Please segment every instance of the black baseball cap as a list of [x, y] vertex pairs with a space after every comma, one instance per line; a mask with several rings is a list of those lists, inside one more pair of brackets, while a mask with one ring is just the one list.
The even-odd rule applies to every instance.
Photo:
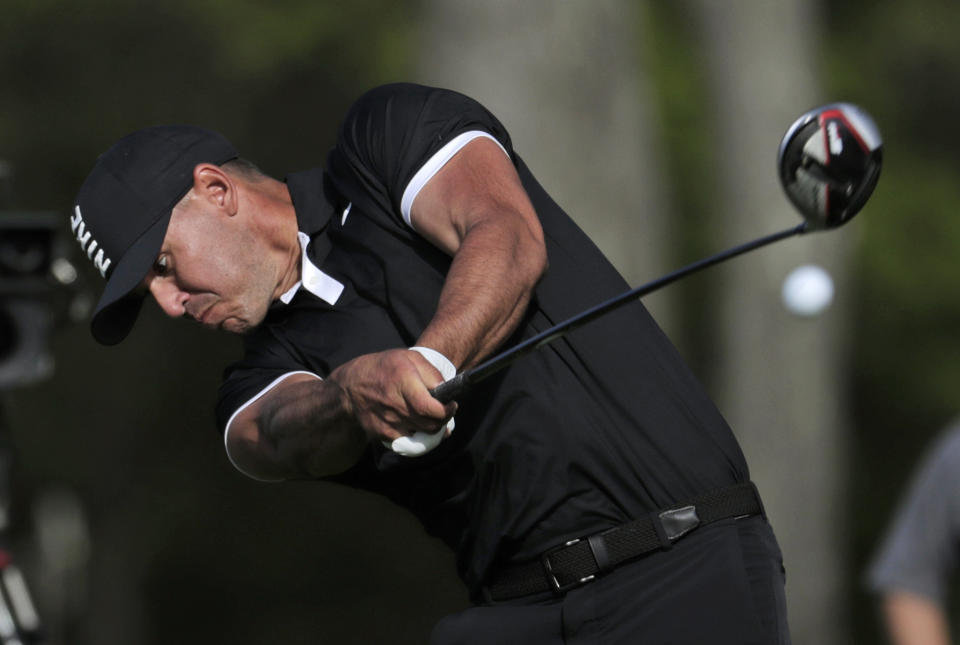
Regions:
[[238, 157], [236, 150], [223, 136], [210, 130], [188, 125], [166, 125], [147, 128], [127, 135], [101, 155], [79, 191], [71, 219], [71, 227], [83, 251], [106, 280], [106, 287], [91, 319], [91, 333], [97, 341], [106, 345], [117, 344], [128, 335], [140, 311], [145, 293], [137, 289], [156, 260], [167, 230], [173, 208], [189, 191], [193, 184], [193, 170], [198, 163], [222, 164]]

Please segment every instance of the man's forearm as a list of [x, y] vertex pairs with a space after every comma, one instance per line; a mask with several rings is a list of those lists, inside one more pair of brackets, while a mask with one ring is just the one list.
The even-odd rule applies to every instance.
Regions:
[[468, 232], [455, 255], [434, 316], [417, 343], [440, 351], [461, 370], [477, 363], [496, 349], [512, 332], [522, 319], [536, 286], [546, 267], [546, 254], [541, 240], [535, 238], [519, 219], [479, 224]]
[[267, 458], [293, 477], [314, 477], [342, 472], [355, 463], [363, 451], [367, 440], [366, 436], [350, 413], [348, 400], [336, 381], [315, 379], [291, 384], [276, 393], [258, 410], [257, 421], [261, 438], [261, 448], [265, 450]]

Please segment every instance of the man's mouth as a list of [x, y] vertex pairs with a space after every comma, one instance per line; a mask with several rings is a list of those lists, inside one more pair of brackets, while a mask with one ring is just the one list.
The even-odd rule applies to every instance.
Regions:
[[211, 303], [211, 304], [198, 313], [188, 312], [191, 317], [198, 322], [204, 325], [208, 325], [207, 319], [215, 304], [216, 303]]

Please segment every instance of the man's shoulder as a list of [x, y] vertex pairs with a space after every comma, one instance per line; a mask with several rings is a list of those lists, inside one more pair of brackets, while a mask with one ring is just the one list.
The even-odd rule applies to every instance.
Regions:
[[395, 81], [374, 86], [366, 90], [358, 98], [356, 102], [381, 100], [389, 97], [412, 98], [420, 98], [429, 96], [433, 94], [440, 94], [463, 95], [453, 90], [406, 81]]
[[426, 109], [435, 110], [450, 109], [455, 112], [483, 107], [474, 98], [455, 90], [403, 81], [387, 83], [375, 86], [363, 92], [354, 102], [348, 111], [345, 123], [356, 123], [358, 118], [368, 118], [389, 113], [391, 120], [395, 120], [405, 112], [416, 114]]
[[405, 81], [396, 81], [373, 86], [360, 95], [359, 100], [367, 98], [376, 98], [381, 96], [410, 95], [426, 94], [440, 89], [417, 83]]
[[348, 111], [347, 121], [356, 115], [380, 108], [394, 107], [406, 103], [422, 103], [426, 101], [428, 96], [438, 89], [414, 83], [406, 82], [393, 82], [374, 86], [360, 94]]

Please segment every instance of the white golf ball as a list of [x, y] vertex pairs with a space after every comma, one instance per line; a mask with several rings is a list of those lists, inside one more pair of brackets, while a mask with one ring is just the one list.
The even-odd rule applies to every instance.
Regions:
[[833, 298], [834, 288], [832, 279], [826, 271], [817, 265], [803, 265], [793, 270], [784, 281], [782, 288], [782, 298], [785, 305], [790, 312], [800, 316], [811, 317], [822, 313], [830, 304]]

